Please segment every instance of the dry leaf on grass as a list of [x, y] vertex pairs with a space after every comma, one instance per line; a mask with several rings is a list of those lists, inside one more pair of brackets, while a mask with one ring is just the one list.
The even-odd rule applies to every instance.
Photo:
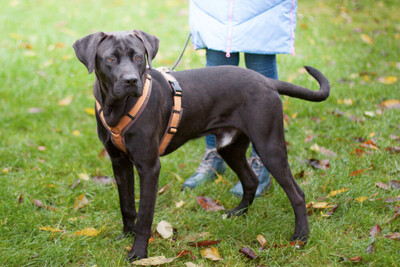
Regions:
[[42, 208], [44, 206], [42, 201], [34, 199], [33, 201], [36, 206], [40, 208]]
[[265, 248], [267, 244], [267, 240], [266, 239], [263, 235], [259, 234], [257, 236], [257, 240], [261, 246], [261, 249], [264, 249]]
[[382, 228], [377, 224], [375, 225], [370, 229], [369, 234], [370, 237], [374, 237], [380, 234], [382, 230]]
[[161, 265], [163, 264], [170, 263], [176, 259], [176, 257], [171, 258], [167, 258], [164, 256], [154, 256], [156, 257], [143, 258], [145, 259], [138, 260], [131, 263], [132, 265], [147, 266]]
[[324, 170], [330, 168], [330, 166], [329, 159], [321, 160], [313, 159], [306, 160], [308, 161], [306, 162], [311, 166], [316, 169], [320, 169]]
[[170, 183], [169, 183], [162, 188], [158, 191], [158, 195], [162, 195], [172, 184], [174, 182], [175, 178], [173, 178]]
[[370, 140], [365, 141], [360, 144], [357, 145], [368, 149], [378, 150], [379, 148], [376, 144], [376, 143], [374, 139], [370, 139]]
[[85, 113], [86, 113], [93, 116], [95, 115], [95, 109], [93, 108], [86, 108], [84, 109]]
[[82, 180], [88, 181], [90, 178], [88, 174], [84, 173], [80, 173], [79, 175], [78, 173], [78, 177]]
[[243, 254], [248, 258], [253, 260], [257, 258], [258, 257], [252, 249], [245, 247], [242, 248], [238, 251]]
[[[381, 76], [383, 77], [379, 77], [378, 80], [381, 83], [387, 85], [391, 85], [397, 82], [398, 80], [399, 79], [395, 76]], [[399, 105], [400, 105], [400, 101], [397, 100]], [[396, 101], [395, 99], [394, 101]]]
[[350, 189], [346, 188], [342, 188], [342, 189], [332, 191], [326, 196], [329, 197], [333, 197], [344, 192], [348, 191]]
[[399, 153], [400, 153], [400, 147], [387, 147], [385, 150], [392, 154]]
[[95, 228], [89, 227], [90, 228], [85, 228], [79, 231], [74, 232], [74, 235], [77, 236], [96, 236], [101, 232], [101, 228], [100, 230], [96, 230]]
[[68, 96], [58, 101], [58, 105], [61, 106], [67, 106], [71, 104], [73, 98], [72, 96]]
[[197, 197], [196, 199], [198, 203], [202, 206], [205, 211], [210, 211], [215, 212], [221, 210], [225, 210], [224, 206], [222, 205], [217, 201], [216, 201], [209, 197]]
[[171, 224], [163, 220], [158, 223], [158, 224], [156, 228], [157, 232], [165, 239], [170, 238], [173, 234], [173, 228]]
[[396, 180], [390, 180], [389, 183], [388, 182], [390, 188], [393, 189], [399, 189], [400, 187], [400, 181]]
[[66, 232], [62, 230], [61, 230], [58, 228], [54, 228], [47, 226], [45, 227], [39, 227], [40, 230], [45, 231], [51, 231], [52, 233], [57, 232]]
[[325, 202], [310, 202], [306, 204], [307, 209], [308, 208], [319, 209], [327, 209], [332, 208], [336, 205], [331, 204], [333, 203]]
[[385, 190], [389, 190], [389, 185], [381, 182], [377, 182], [376, 184], [375, 182], [375, 186]]
[[393, 240], [400, 241], [400, 232], [394, 232], [396, 233], [389, 234], [385, 236], [387, 238]]
[[76, 198], [75, 203], [73, 207], [73, 210], [77, 210], [85, 207], [89, 202], [90, 201], [86, 198], [85, 194], [82, 194], [80, 195]]
[[338, 206], [336, 203], [329, 211], [324, 214], [321, 215], [324, 217], [330, 217], [334, 214], [338, 207]]
[[366, 254], [373, 254], [375, 250], [375, 242], [373, 242], [373, 243], [369, 245], [366, 249]]
[[222, 260], [221, 256], [218, 250], [214, 247], [209, 247], [211, 248], [208, 248], [200, 250], [201, 255], [205, 258], [213, 261], [217, 261]]
[[218, 244], [221, 242], [221, 239], [217, 239], [219, 240], [208, 240], [195, 242], [191, 242], [190, 241], [189, 246], [196, 247], [204, 247], [213, 245]]
[[193, 253], [189, 250], [182, 250], [184, 251], [180, 251], [177, 255], [176, 257], [183, 257], [189, 254], [191, 257], [191, 258], [195, 260], [196, 258], [197, 260], [197, 257], [193, 255]]

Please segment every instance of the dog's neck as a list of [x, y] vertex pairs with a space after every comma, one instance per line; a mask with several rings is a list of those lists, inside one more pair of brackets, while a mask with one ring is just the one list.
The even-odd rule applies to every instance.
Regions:
[[105, 121], [111, 127], [116, 126], [124, 115], [129, 112], [129, 110], [134, 104], [138, 100], [131, 97], [126, 98], [112, 103], [107, 103], [107, 95], [105, 85], [101, 83], [97, 76], [93, 87], [93, 93], [95, 98], [101, 105], [103, 109]]

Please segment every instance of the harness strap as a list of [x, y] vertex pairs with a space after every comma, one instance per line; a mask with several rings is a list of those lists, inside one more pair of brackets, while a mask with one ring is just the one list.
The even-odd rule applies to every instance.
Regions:
[[[147, 74], [142, 96], [138, 99], [136, 103], [127, 115], [123, 116], [119, 122], [115, 127], [109, 127], [105, 120], [101, 105], [96, 99], [96, 109], [105, 128], [110, 132], [112, 137], [111, 139], [115, 146], [116, 146], [121, 150], [126, 153], [124, 134], [140, 116], [146, 106], [150, 96], [152, 87], [151, 84], [151, 76]], [[160, 71], [170, 86], [173, 95], [174, 107], [173, 105], [167, 128], [161, 140], [159, 148], [159, 156], [163, 155], [170, 142], [177, 131], [183, 111], [182, 104], [182, 90], [177, 80], [170, 74], [164, 71]]]
[[96, 108], [100, 118], [105, 128], [107, 128], [112, 135], [112, 141], [118, 148], [126, 153], [125, 145], [124, 134], [133, 124], [139, 117], [143, 111], [146, 106], [150, 96], [152, 87], [151, 84], [151, 75], [147, 74], [145, 83], [143, 87], [143, 94], [138, 99], [136, 103], [128, 113], [128, 114], [122, 117], [118, 124], [114, 127], [109, 127], [106, 122], [104, 116], [102, 108], [99, 102], [96, 99]]
[[166, 149], [171, 141], [173, 137], [177, 132], [178, 127], [183, 113], [182, 102], [182, 89], [179, 84], [177, 80], [170, 74], [163, 70], [162, 69], [161, 73], [168, 82], [169, 85], [173, 94], [174, 105], [172, 109], [168, 125], [166, 130], [161, 140], [159, 151], [159, 155], [163, 155]]

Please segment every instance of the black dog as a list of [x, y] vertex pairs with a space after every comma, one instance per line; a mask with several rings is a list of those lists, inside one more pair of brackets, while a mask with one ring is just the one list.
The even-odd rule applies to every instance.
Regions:
[[[309, 229], [304, 194], [293, 178], [288, 162], [284, 135], [282, 106], [280, 94], [315, 102], [324, 100], [329, 96], [330, 88], [328, 80], [317, 70], [311, 67], [306, 67], [307, 71], [321, 84], [318, 92], [288, 83], [267, 78], [251, 70], [230, 66], [221, 66], [172, 73], [183, 89], [182, 105], [184, 112], [177, 132], [163, 154], [169, 154], [189, 140], [209, 134], [216, 135], [218, 152], [238, 176], [243, 186], [244, 192], [243, 198], [237, 207], [227, 212], [228, 217], [244, 214], [253, 201], [258, 183], [258, 179], [249, 166], [246, 159], [246, 151], [251, 141], [263, 163], [288, 196], [295, 213], [295, 230], [292, 239], [306, 241]], [[147, 73], [152, 77], [152, 90], [146, 107], [133, 125], [124, 134], [125, 153], [113, 143], [112, 133], [104, 126], [97, 112], [98, 135], [111, 158], [114, 174], [118, 186], [124, 234], [135, 234], [135, 239], [132, 249], [128, 255], [128, 259], [147, 258], [147, 249], [155, 207], [160, 166], [159, 153], [160, 142], [166, 130], [171, 114], [171, 108], [174, 102], [169, 84], [160, 72], [152, 69], [151, 62], [157, 53], [159, 40], [154, 36], [138, 30], [134, 31], [92, 34], [76, 41], [73, 46], [77, 57], [87, 68], [89, 72], [95, 71], [94, 96], [101, 105], [105, 123], [111, 127], [115, 126], [124, 115], [128, 113], [142, 94]], [[140, 180], [140, 202], [137, 214], [135, 206], [133, 166], [136, 167]], [[149, 68], [145, 69], [147, 61]]]

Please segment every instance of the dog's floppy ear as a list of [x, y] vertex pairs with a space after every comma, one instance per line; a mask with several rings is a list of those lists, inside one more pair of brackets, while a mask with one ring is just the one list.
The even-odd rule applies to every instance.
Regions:
[[95, 60], [98, 46], [101, 41], [105, 38], [106, 34], [102, 32], [99, 32], [92, 34], [78, 40], [73, 44], [73, 47], [75, 51], [75, 53], [78, 59], [87, 67], [89, 74], [92, 73], [95, 67]]
[[152, 67], [151, 63], [158, 51], [159, 47], [159, 39], [155, 36], [144, 32], [139, 30], [133, 30], [134, 35], [140, 39], [143, 43], [145, 47], [147, 56], [147, 61], [150, 69], [152, 69]]

